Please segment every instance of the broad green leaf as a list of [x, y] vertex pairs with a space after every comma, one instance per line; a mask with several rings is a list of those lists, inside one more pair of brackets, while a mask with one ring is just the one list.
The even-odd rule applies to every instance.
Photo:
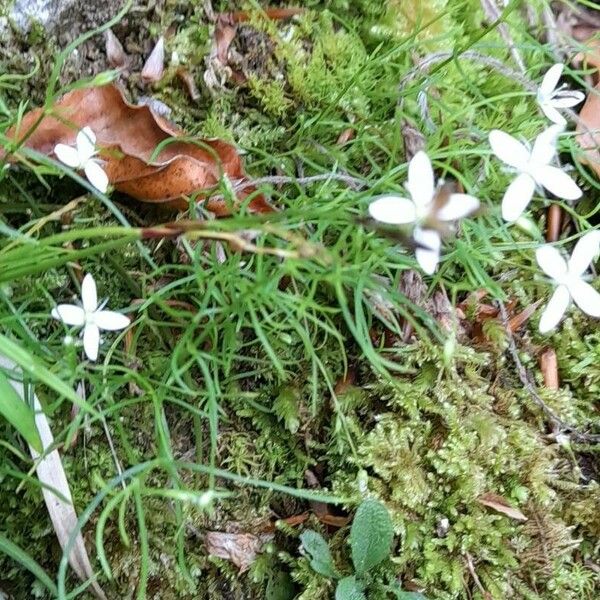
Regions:
[[363, 592], [363, 585], [353, 576], [342, 578], [338, 583], [335, 594], [335, 600], [367, 600], [365, 595]]
[[57, 587], [44, 570], [31, 556], [0, 533], [0, 551], [14, 560], [34, 575], [49, 591], [53, 596], [57, 596], [58, 592]]
[[8, 380], [5, 374], [0, 371], [0, 413], [25, 439], [36, 451], [42, 453], [42, 444], [35, 423], [34, 414], [30, 408], [17, 393]]
[[300, 539], [305, 552], [309, 555], [311, 567], [318, 573], [326, 577], [333, 578], [339, 577], [334, 565], [327, 541], [317, 532], [312, 530], [306, 530], [301, 534]]
[[393, 525], [389, 514], [384, 505], [377, 501], [370, 499], [361, 503], [356, 512], [350, 532], [350, 541], [352, 558], [357, 576], [362, 576], [369, 570], [384, 560], [389, 555], [393, 538]]

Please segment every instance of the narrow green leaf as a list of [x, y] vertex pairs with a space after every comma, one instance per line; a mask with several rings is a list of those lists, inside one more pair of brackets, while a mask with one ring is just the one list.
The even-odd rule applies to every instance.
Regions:
[[33, 574], [49, 591], [55, 598], [58, 594], [57, 586], [50, 578], [39, 564], [28, 554], [18, 546], [5, 537], [4, 535], [0, 534], [0, 551], [8, 556], [17, 562]]
[[389, 514], [384, 505], [375, 500], [365, 500], [358, 508], [351, 527], [350, 540], [352, 558], [358, 577], [362, 576], [369, 570], [384, 560], [389, 555], [393, 538], [393, 525]]
[[0, 371], [0, 413], [25, 439], [38, 453], [42, 453], [42, 443], [37, 430], [33, 412], [30, 408], [17, 393], [8, 380], [5, 374]]
[[85, 401], [70, 387], [48, 369], [35, 357], [9, 338], [0, 333], [0, 355], [4, 355], [18, 365], [33, 378], [43, 383], [81, 408], [81, 409], [99, 419], [101, 419], [101, 415]]
[[318, 573], [329, 578], [337, 578], [339, 575], [335, 568], [329, 547], [326, 541], [318, 532], [311, 530], [306, 530], [301, 534], [300, 539], [304, 550], [309, 555], [311, 567]]
[[367, 600], [365, 595], [363, 592], [363, 585], [353, 576], [342, 578], [338, 583], [335, 594], [335, 600]]

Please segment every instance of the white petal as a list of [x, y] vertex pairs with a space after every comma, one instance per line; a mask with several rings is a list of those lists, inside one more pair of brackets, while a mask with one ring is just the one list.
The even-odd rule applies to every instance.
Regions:
[[97, 290], [95, 281], [92, 275], [88, 273], [85, 276], [82, 282], [81, 289], [81, 294], [83, 307], [86, 313], [94, 313], [97, 308]]
[[464, 217], [472, 213], [478, 209], [480, 205], [479, 199], [467, 194], [456, 193], [450, 195], [445, 205], [438, 211], [436, 216], [443, 221], [453, 221]]
[[579, 308], [588, 315], [595, 317], [600, 317], [600, 293], [593, 288], [590, 284], [580, 279], [575, 279], [569, 283], [569, 290], [573, 299]]
[[534, 143], [531, 155], [531, 163], [536, 166], [548, 164], [555, 156], [557, 149], [557, 140], [559, 136], [564, 130], [564, 125], [560, 124], [556, 124], [549, 127], [538, 135]]
[[541, 109], [549, 120], [554, 123], [563, 126], [565, 126], [567, 122], [565, 118], [560, 114], [550, 101], [540, 102], [539, 105]]
[[539, 323], [539, 331], [542, 333], [546, 333], [555, 328], [562, 318], [570, 303], [570, 295], [568, 289], [563, 284], [557, 287], [548, 304], [544, 310]]
[[386, 195], [378, 198], [371, 202], [368, 208], [371, 217], [378, 221], [389, 224], [400, 224], [413, 223], [416, 219], [416, 209], [414, 203], [409, 199], [394, 195]]
[[573, 250], [571, 257], [568, 264], [570, 273], [579, 276], [583, 274], [588, 268], [600, 250], [600, 230], [595, 230], [587, 233], [579, 239]]
[[129, 317], [115, 311], [103, 310], [104, 311], [99, 311], [94, 314], [94, 322], [100, 329], [110, 331], [117, 331], [126, 328], [130, 323]]
[[99, 163], [94, 160], [89, 160], [85, 165], [84, 169], [86, 177], [92, 185], [102, 193], [107, 191], [109, 182], [107, 174], [100, 165]]
[[539, 184], [558, 197], [567, 200], [574, 200], [582, 197], [582, 191], [571, 177], [559, 168], [549, 165], [544, 165], [534, 168], [533, 174]]
[[430, 159], [424, 151], [419, 151], [411, 160], [408, 167], [408, 180], [406, 186], [409, 191], [414, 202], [418, 209], [423, 209], [432, 202], [435, 186], [434, 175]]
[[51, 310], [51, 315], [52, 317], [59, 320], [68, 325], [75, 326], [83, 326], [85, 319], [85, 312], [81, 307], [69, 304], [60, 304]]
[[417, 261], [425, 273], [429, 275], [434, 273], [438, 265], [440, 256], [441, 238], [437, 231], [427, 229], [415, 228], [413, 235], [413, 239], [420, 245], [416, 248], [415, 255]]
[[548, 245], [540, 246], [536, 251], [536, 259], [540, 267], [548, 276], [557, 281], [566, 275], [567, 271], [567, 263], [560, 253], [555, 247]]
[[54, 153], [60, 162], [72, 168], [80, 168], [81, 163], [79, 155], [76, 149], [70, 146], [63, 144], [57, 144], [54, 149]]
[[538, 97], [546, 98], [550, 97], [552, 93], [555, 89], [562, 75], [564, 64], [558, 63], [552, 66], [545, 74], [539, 88]]
[[585, 94], [579, 91], [567, 90], [563, 90], [556, 93], [553, 97], [551, 101], [552, 105], [557, 108], [570, 108], [577, 105], [582, 102], [585, 98]]
[[516, 168], [522, 170], [529, 161], [530, 157], [530, 153], [526, 147], [514, 137], [500, 130], [492, 130], [489, 135], [489, 142], [493, 152], [498, 158], [507, 164]]
[[97, 359], [100, 341], [100, 332], [99, 327], [92, 323], [89, 323], [85, 326], [83, 338], [83, 344], [85, 353], [90, 360], [94, 361]]
[[513, 222], [518, 219], [532, 199], [535, 187], [535, 182], [530, 175], [524, 173], [517, 176], [514, 181], [510, 184], [505, 193], [502, 202], [502, 218], [508, 222]]
[[85, 127], [77, 134], [76, 141], [76, 147], [82, 164], [84, 164], [95, 154], [95, 148], [96, 136], [90, 127]]

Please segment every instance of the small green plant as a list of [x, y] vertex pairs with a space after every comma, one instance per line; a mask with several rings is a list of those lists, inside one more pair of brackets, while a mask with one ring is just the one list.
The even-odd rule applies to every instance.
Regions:
[[403, 591], [396, 581], [386, 585], [374, 578], [372, 570], [390, 556], [394, 534], [392, 521], [388, 512], [383, 504], [373, 499], [362, 501], [357, 509], [350, 532], [349, 542], [354, 573], [349, 575], [342, 574], [336, 567], [328, 544], [321, 534], [313, 530], [305, 530], [300, 537], [304, 551], [308, 555], [312, 569], [325, 577], [337, 580], [335, 600], [367, 600], [366, 593], [373, 587], [399, 600], [416, 600], [424, 598], [421, 594]]

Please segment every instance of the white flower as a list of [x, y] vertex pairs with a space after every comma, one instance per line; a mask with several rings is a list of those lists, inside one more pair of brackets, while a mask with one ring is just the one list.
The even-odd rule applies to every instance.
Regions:
[[126, 316], [117, 312], [105, 310], [98, 306], [96, 284], [92, 275], [88, 273], [83, 280], [81, 288], [82, 306], [67, 304], [60, 304], [52, 310], [51, 316], [70, 326], [83, 327], [83, 343], [85, 353], [92, 362], [97, 359], [100, 342], [100, 330], [115, 331], [125, 328], [129, 325], [130, 319]]
[[101, 166], [102, 162], [98, 159], [93, 158], [97, 153], [95, 149], [96, 136], [90, 127], [85, 127], [76, 135], [76, 148], [60, 143], [55, 146], [54, 151], [57, 158], [63, 163], [72, 168], [83, 170], [87, 178], [92, 185], [101, 192], [105, 193], [108, 187], [108, 176]]
[[518, 219], [532, 199], [536, 185], [544, 188], [560, 198], [568, 200], [574, 200], [581, 197], [582, 192], [573, 179], [559, 168], [549, 164], [556, 154], [556, 143], [558, 136], [563, 130], [560, 125], [553, 125], [539, 135], [536, 139], [531, 152], [527, 147], [512, 136], [500, 130], [494, 130], [489, 133], [489, 140], [492, 150], [497, 157], [519, 173], [506, 190], [502, 202], [502, 216], [507, 222], [512, 222]]
[[566, 119], [559, 113], [557, 109], [574, 107], [585, 99], [585, 95], [579, 91], [573, 91], [566, 88], [566, 84], [557, 87], [564, 68], [563, 64], [559, 63], [554, 65], [547, 71], [537, 92], [537, 101], [544, 114], [554, 123], [561, 125], [566, 125]]
[[536, 259], [543, 271], [552, 278], [557, 287], [542, 314], [539, 325], [540, 333], [546, 333], [553, 329], [560, 321], [573, 300], [580, 309], [587, 314], [594, 317], [600, 317], [600, 294], [588, 283], [583, 279], [583, 275], [600, 249], [600, 231], [591, 231], [583, 236], [576, 244], [571, 257], [567, 263], [556, 248], [548, 245], [544, 245], [536, 250]]
[[420, 265], [427, 274], [433, 274], [439, 261], [441, 238], [439, 232], [427, 225], [437, 221], [452, 222], [469, 215], [479, 208], [479, 200], [471, 195], [459, 193], [449, 194], [445, 203], [440, 206], [436, 203], [436, 189], [433, 169], [429, 158], [425, 152], [419, 151], [408, 164], [408, 177], [406, 185], [410, 198], [392, 194], [381, 196], [372, 201], [369, 206], [369, 213], [374, 220], [393, 225], [414, 224], [413, 237], [418, 246], [415, 254]]

